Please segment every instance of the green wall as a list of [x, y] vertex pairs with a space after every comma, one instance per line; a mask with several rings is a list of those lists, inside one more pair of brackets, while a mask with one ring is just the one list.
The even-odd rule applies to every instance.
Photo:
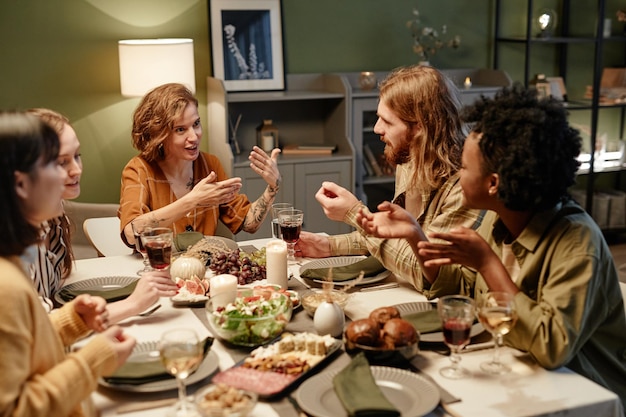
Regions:
[[[36, 106], [54, 108], [70, 117], [82, 143], [82, 153], [85, 166], [80, 202], [118, 202], [120, 173], [124, 165], [136, 153], [130, 144], [131, 115], [139, 100], [122, 97], [119, 91], [117, 40], [128, 38], [189, 37], [194, 39], [197, 93], [201, 104], [200, 115], [206, 114], [206, 78], [211, 72], [207, 0], [1, 0], [0, 5], [0, 52], [3, 60], [0, 69], [0, 109], [23, 109]], [[294, 73], [375, 70], [383, 71], [419, 61], [411, 50], [411, 39], [405, 23], [412, 18], [412, 10], [418, 3], [412, 0], [282, 0], [286, 72]], [[462, 44], [459, 50], [443, 50], [429, 61], [435, 66], [442, 68], [489, 67], [490, 59], [492, 0], [430, 0], [419, 2], [422, 22], [437, 27], [447, 23], [449, 33], [462, 35]], [[205, 139], [205, 150], [210, 146]]]

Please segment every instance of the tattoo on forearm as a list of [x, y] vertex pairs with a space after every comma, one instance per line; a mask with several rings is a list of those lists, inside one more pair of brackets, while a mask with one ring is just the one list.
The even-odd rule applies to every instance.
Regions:
[[276, 182], [275, 186], [268, 184], [267, 188], [270, 193], [270, 194], [273, 198], [278, 192], [280, 188], [281, 180], [281, 178], [278, 178]]

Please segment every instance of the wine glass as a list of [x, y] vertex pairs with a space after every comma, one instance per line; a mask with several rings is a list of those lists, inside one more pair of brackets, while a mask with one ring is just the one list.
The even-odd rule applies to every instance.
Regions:
[[477, 313], [480, 323], [491, 333], [495, 340], [494, 354], [491, 361], [482, 363], [481, 369], [490, 374], [502, 374], [511, 371], [511, 368], [500, 361], [499, 354], [499, 348], [502, 344], [503, 336], [508, 333], [515, 324], [517, 320], [517, 314], [514, 301], [514, 295], [509, 293], [501, 292], [487, 292], [478, 304]]
[[449, 347], [451, 352], [450, 357], [451, 365], [445, 367], [440, 370], [440, 374], [445, 377], [451, 379], [460, 379], [469, 376], [470, 372], [459, 365], [461, 359], [459, 354], [460, 350], [468, 344], [470, 340], [470, 334], [472, 325], [475, 318], [474, 301], [470, 297], [459, 295], [448, 295], [440, 298], [438, 302], [438, 312], [441, 319], [445, 344]]
[[171, 229], [163, 227], [157, 227], [155, 228], [150, 228], [141, 235], [142, 240], [146, 250], [150, 265], [153, 269], [162, 270], [169, 268], [171, 261], [173, 234]]
[[303, 221], [303, 211], [293, 208], [289, 208], [279, 211], [278, 217], [282, 239], [287, 243], [288, 249], [288, 261], [291, 263], [295, 263], [295, 252], [294, 248], [295, 244], [299, 239]]
[[278, 218], [278, 214], [281, 210], [288, 209], [293, 207], [291, 203], [274, 203], [271, 208], [272, 212], [272, 237], [275, 238], [280, 239], [282, 238], [280, 230], [280, 226]]
[[200, 414], [194, 402], [187, 398], [185, 379], [198, 368], [202, 361], [203, 357], [203, 348], [197, 335], [194, 330], [182, 328], [167, 331], [160, 337], [159, 348], [160, 358], [164, 365], [167, 372], [176, 378], [178, 387], [179, 399], [172, 409], [168, 411], [168, 417], [200, 417]]
[[152, 226], [152, 222], [136, 218], [131, 221], [131, 225], [133, 232], [135, 240], [135, 246], [137, 251], [142, 255], [144, 268], [136, 272], [139, 275], [143, 275], [144, 273], [152, 270], [149, 261], [141, 236], [143, 232], [149, 230]]

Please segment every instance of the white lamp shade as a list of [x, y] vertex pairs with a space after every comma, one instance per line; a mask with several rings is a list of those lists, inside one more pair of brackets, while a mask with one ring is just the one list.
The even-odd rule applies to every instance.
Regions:
[[195, 94], [195, 71], [194, 66], [193, 39], [139, 39], [135, 40], [122, 40], [118, 41], [120, 68], [121, 94], [125, 97], [141, 97], [151, 90], [160, 85], [167, 83], [175, 82], [183, 84]]

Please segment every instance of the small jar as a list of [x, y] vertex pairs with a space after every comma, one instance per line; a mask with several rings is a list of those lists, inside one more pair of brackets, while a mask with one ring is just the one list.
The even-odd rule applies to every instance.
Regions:
[[275, 148], [279, 147], [278, 136], [278, 129], [273, 123], [271, 119], [264, 119], [262, 124], [257, 127], [257, 145], [266, 152], [271, 152]]
[[377, 83], [377, 81], [375, 73], [370, 71], [365, 71], [360, 73], [359, 81], [359, 85], [362, 90], [371, 90], [375, 88]]

